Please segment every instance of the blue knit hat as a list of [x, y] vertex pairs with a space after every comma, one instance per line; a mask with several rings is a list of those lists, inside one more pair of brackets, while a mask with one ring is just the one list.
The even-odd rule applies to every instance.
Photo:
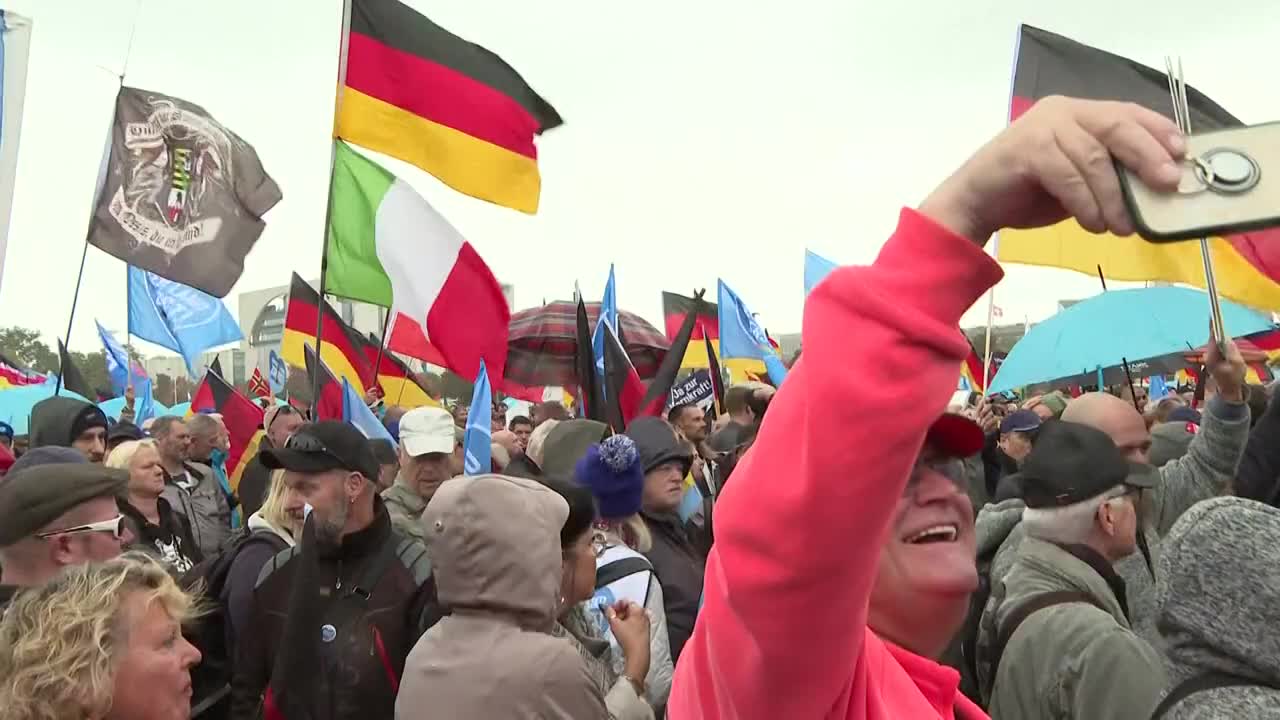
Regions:
[[639, 453], [634, 442], [626, 435], [615, 435], [589, 447], [586, 456], [576, 463], [574, 475], [576, 481], [589, 488], [596, 499], [600, 517], [604, 519], [618, 519], [628, 517], [640, 512], [644, 480], [644, 473], [641, 466]]

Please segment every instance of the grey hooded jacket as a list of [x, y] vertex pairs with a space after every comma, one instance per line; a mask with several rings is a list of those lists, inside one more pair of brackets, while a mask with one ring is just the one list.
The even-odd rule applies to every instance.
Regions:
[[1208, 689], [1185, 697], [1168, 710], [1165, 720], [1197, 720], [1211, 718], [1280, 719], [1280, 582], [1276, 576], [1280, 563], [1280, 510], [1249, 500], [1225, 496], [1200, 503], [1183, 515], [1165, 539], [1156, 592], [1160, 631], [1165, 639], [1165, 657], [1170, 686], [1210, 671], [1235, 676], [1247, 684]]
[[[1142, 508], [1145, 537], [1152, 556], [1152, 567], [1158, 567], [1162, 537], [1183, 512], [1199, 501], [1222, 494], [1230, 488], [1249, 434], [1250, 418], [1247, 404], [1228, 403], [1216, 397], [1207, 406], [1200, 429], [1185, 455], [1160, 468], [1160, 482], [1154, 490], [1145, 494]], [[995, 505], [988, 505], [979, 512], [976, 529], [978, 554], [999, 545], [990, 574], [993, 587], [1004, 575], [1015, 559], [1018, 547], [1025, 536], [1020, 524], [1023, 502], [1019, 499], [1010, 499]], [[1135, 632], [1158, 648], [1161, 640], [1156, 630], [1153, 574], [1140, 552], [1116, 563], [1115, 569], [1126, 583], [1129, 615]], [[983, 643], [980, 637], [979, 652]]]

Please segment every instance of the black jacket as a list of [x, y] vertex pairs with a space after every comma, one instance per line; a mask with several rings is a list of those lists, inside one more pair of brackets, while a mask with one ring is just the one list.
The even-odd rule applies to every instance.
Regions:
[[126, 520], [126, 526], [135, 538], [130, 549], [141, 550], [164, 561], [176, 575], [182, 575], [204, 558], [194, 539], [189, 522], [183, 515], [173, 511], [168, 502], [163, 497], [158, 499], [159, 524], [152, 524], [124, 498], [117, 498], [118, 508]]
[[676, 662], [683, 647], [691, 635], [701, 599], [706, 558], [696, 547], [687, 528], [675, 514], [656, 514], [641, 512], [652, 537], [652, 547], [645, 555], [652, 564], [662, 588], [672, 660]]
[[[345, 537], [339, 548], [318, 553], [318, 562], [309, 565], [296, 546], [277, 555], [264, 566], [255, 588], [247, 623], [237, 642], [237, 659], [232, 686], [232, 717], [241, 720], [260, 717], [263, 700], [280, 654], [289, 653], [282, 662], [315, 668], [307, 688], [291, 688], [292, 695], [307, 699], [312, 720], [368, 720], [393, 717], [396, 691], [407, 655], [423, 632], [441, 617], [424, 545], [396, 534], [381, 499], [375, 497], [375, 520], [368, 528]], [[294, 644], [282, 642], [287, 620], [298, 606], [291, 607], [291, 589], [296, 578], [314, 571], [319, 580], [312, 606], [305, 613], [319, 619], [319, 626], [303, 635], [315, 640]], [[370, 579], [372, 567], [384, 568], [376, 579]]]

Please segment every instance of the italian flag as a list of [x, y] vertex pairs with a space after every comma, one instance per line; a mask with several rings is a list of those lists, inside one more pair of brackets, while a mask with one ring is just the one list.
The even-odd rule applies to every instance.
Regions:
[[390, 308], [387, 349], [440, 365], [466, 377], [475, 377], [484, 359], [495, 382], [500, 382], [505, 364], [510, 312], [498, 281], [471, 244], [409, 185], [340, 141], [336, 141], [325, 275], [326, 293]]

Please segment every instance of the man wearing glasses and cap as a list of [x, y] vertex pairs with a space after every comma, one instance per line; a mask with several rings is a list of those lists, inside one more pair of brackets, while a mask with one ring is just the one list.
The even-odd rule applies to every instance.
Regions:
[[[257, 717], [267, 698], [272, 672], [278, 668], [277, 655], [287, 651], [290, 661], [315, 662], [305, 687], [284, 688], [302, 704], [324, 703], [324, 712], [313, 706], [313, 715], [335, 718], [390, 718], [394, 713], [395, 692], [408, 654], [422, 633], [440, 617], [424, 545], [395, 531], [387, 509], [375, 486], [380, 467], [365, 436], [351, 425], [333, 420], [302, 425], [281, 447], [264, 450], [259, 454], [266, 469], [284, 471], [286, 511], [309, 508], [306, 530], [298, 545], [274, 557], [263, 569], [254, 592], [248, 625], [241, 637], [233, 682], [233, 717]], [[313, 618], [315, 627], [305, 629], [303, 637], [315, 646], [286, 643], [287, 618]], [[315, 584], [316, 594], [305, 598], [293, 592], [296, 583]], [[273, 697], [274, 707], [282, 706], [283, 698]]]
[[0, 564], [3, 568], [3, 583], [0, 587], [0, 608], [6, 607], [19, 589], [42, 585], [67, 566], [106, 561], [119, 555], [133, 539], [125, 528], [115, 498], [124, 491], [128, 477], [124, 471], [109, 469], [83, 460], [78, 463], [57, 463], [25, 468], [8, 475], [0, 486]]

